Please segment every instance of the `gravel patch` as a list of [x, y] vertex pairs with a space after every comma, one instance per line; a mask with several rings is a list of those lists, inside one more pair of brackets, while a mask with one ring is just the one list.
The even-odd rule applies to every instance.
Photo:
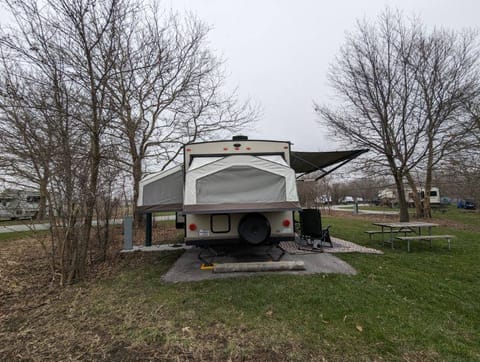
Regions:
[[379, 250], [362, 246], [349, 241], [348, 241], [334, 237], [331, 237], [333, 247], [326, 245], [321, 249], [311, 249], [300, 244], [294, 241], [280, 242], [279, 246], [287, 253], [296, 255], [300, 255], [323, 252], [328, 253], [354, 253], [379, 254], [383, 254], [383, 252]]

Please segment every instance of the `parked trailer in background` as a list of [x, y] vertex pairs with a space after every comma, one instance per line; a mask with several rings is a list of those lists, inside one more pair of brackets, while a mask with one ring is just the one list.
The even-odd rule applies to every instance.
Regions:
[[[440, 191], [438, 187], [432, 187], [430, 191], [429, 200], [430, 198], [430, 204], [433, 205], [440, 205], [441, 203]], [[423, 201], [425, 198], [425, 190], [424, 188], [420, 188], [420, 199]], [[413, 196], [412, 199], [413, 201]]]
[[[394, 204], [398, 203], [398, 199], [396, 189], [391, 188], [387, 188], [380, 191], [378, 195], [378, 200], [379, 198], [381, 204], [388, 205]], [[440, 205], [441, 203], [440, 191], [438, 187], [432, 187], [430, 191], [430, 197], [429, 195], [431, 205]], [[414, 194], [410, 187], [405, 187], [406, 200], [409, 206], [414, 207]], [[418, 192], [422, 202], [425, 198], [425, 190], [422, 186]]]
[[297, 175], [322, 170], [325, 175], [367, 151], [362, 150], [331, 152], [292, 152], [290, 142], [280, 141], [250, 140], [244, 136], [236, 136], [232, 140], [205, 142], [187, 144], [184, 148], [184, 160], [183, 164], [169, 170], [153, 174], [141, 180], [138, 204], [139, 209], [146, 214], [161, 211], [177, 211], [177, 226], [184, 228], [186, 245], [206, 246], [245, 243], [256, 245], [266, 243], [276, 243], [280, 241], [294, 240], [295, 236], [293, 212], [301, 209], [297, 191]]
[[0, 193], [0, 220], [29, 220], [35, 218], [39, 210], [40, 194], [39, 192], [31, 190], [19, 190], [7, 189]]

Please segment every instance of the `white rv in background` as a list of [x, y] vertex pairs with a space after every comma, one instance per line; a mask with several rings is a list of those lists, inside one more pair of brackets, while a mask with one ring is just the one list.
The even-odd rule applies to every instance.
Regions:
[[34, 218], [37, 214], [39, 209], [40, 193], [32, 190], [21, 190], [7, 189], [0, 193], [0, 220], [29, 220]]
[[[429, 197], [431, 206], [432, 205], [437, 205], [441, 204], [441, 202], [440, 191], [438, 187], [431, 187]], [[425, 190], [424, 188], [420, 188], [420, 199], [423, 200], [425, 199]]]
[[[394, 202], [394, 203], [398, 202], [397, 194], [396, 189], [391, 188], [387, 188], [380, 191], [378, 195], [378, 199], [385, 204]], [[431, 205], [439, 205], [441, 202], [440, 191], [438, 187], [432, 187], [430, 191], [429, 199]], [[405, 187], [406, 200], [410, 206], [414, 206], [414, 196], [413, 192], [410, 187]], [[422, 202], [425, 198], [425, 188], [422, 187], [417, 189]]]

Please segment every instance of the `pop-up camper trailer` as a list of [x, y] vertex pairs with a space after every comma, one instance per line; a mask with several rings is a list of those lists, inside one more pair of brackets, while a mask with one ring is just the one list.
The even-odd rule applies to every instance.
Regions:
[[231, 140], [195, 143], [187, 144], [184, 148], [184, 165], [150, 175], [141, 181], [138, 205], [139, 211], [148, 214], [161, 211], [175, 211], [185, 219], [180, 220], [177, 215], [177, 226], [185, 229], [185, 241], [187, 245], [208, 246], [245, 242], [251, 244], [273, 243], [281, 241], [295, 240], [293, 212], [301, 209], [298, 197], [296, 184], [298, 176], [320, 171], [320, 178], [367, 151], [360, 150], [333, 152], [291, 152], [291, 142], [250, 140], [244, 136], [236, 136]]

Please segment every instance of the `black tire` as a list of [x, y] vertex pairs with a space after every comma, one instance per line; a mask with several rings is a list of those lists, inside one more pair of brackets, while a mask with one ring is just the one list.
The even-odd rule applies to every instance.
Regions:
[[268, 220], [264, 215], [257, 213], [252, 213], [244, 216], [240, 221], [238, 228], [238, 233], [241, 239], [246, 242], [253, 245], [258, 245], [265, 241], [269, 238], [271, 232], [271, 228], [270, 224]]

